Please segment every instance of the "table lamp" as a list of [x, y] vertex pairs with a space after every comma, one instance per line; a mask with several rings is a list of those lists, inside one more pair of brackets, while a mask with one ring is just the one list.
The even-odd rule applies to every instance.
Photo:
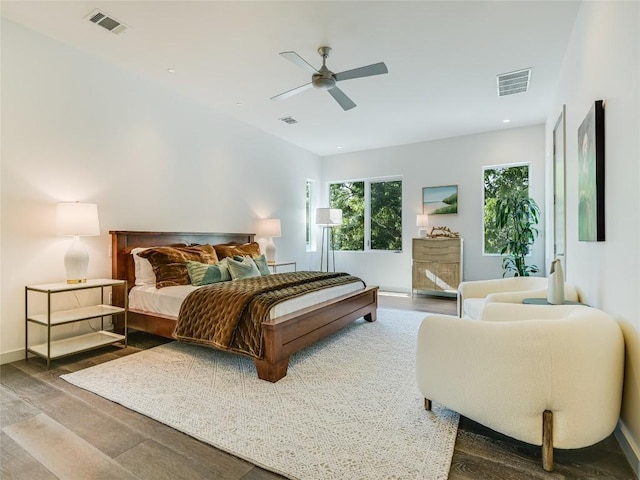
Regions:
[[418, 237], [423, 238], [427, 237], [428, 218], [428, 214], [418, 214], [416, 218], [417, 218], [416, 223], [417, 226], [420, 227], [418, 231]]
[[280, 219], [267, 218], [260, 221], [259, 232], [262, 237], [268, 237], [268, 241], [265, 250], [265, 255], [268, 263], [271, 264], [275, 263], [276, 247], [272, 237], [281, 237], [281, 223]]
[[98, 236], [100, 232], [97, 205], [93, 203], [70, 202], [68, 203], [57, 203], [57, 231], [59, 235], [74, 236], [70, 247], [64, 258], [67, 278], [67, 283], [73, 284], [78, 283], [83, 283], [87, 281], [87, 271], [89, 259], [88, 251], [79, 238], [81, 236]]

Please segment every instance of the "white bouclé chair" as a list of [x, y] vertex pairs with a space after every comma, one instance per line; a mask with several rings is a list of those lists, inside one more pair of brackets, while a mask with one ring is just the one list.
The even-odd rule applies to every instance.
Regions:
[[[487, 280], [468, 281], [460, 283], [458, 289], [458, 316], [463, 318], [479, 319], [482, 311], [486, 303], [497, 302], [520, 303], [526, 298], [547, 298], [548, 281], [546, 277], [529, 277], [515, 277]], [[565, 283], [564, 290], [565, 300], [580, 301], [579, 293], [573, 285]]]
[[570, 449], [589, 446], [609, 436], [615, 428], [619, 417], [623, 382], [624, 348], [623, 338], [617, 322], [603, 311], [585, 306], [543, 306], [506, 303], [490, 303], [485, 306], [480, 321], [441, 315], [430, 315], [424, 319], [418, 333], [416, 367], [417, 383], [425, 399], [425, 407], [430, 411], [432, 400], [494, 430], [524, 442], [542, 446], [543, 468], [553, 470], [553, 448]]

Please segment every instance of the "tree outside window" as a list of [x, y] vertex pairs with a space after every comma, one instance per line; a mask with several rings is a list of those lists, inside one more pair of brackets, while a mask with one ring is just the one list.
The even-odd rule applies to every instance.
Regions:
[[402, 180], [371, 183], [371, 250], [402, 250]]
[[329, 196], [331, 208], [340, 208], [343, 213], [343, 222], [341, 226], [334, 229], [334, 250], [353, 251], [378, 250], [402, 250], [402, 180], [368, 181], [362, 181], [335, 183], [329, 185]]
[[484, 254], [500, 254], [500, 247], [510, 235], [508, 229], [500, 229], [496, 227], [496, 199], [501, 192], [508, 191], [522, 191], [524, 196], [529, 197], [529, 164], [524, 165], [517, 165], [488, 167], [484, 167]]

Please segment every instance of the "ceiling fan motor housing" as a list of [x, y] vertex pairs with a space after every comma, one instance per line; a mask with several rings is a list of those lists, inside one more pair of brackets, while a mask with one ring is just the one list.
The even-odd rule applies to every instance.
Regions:
[[335, 87], [336, 81], [331, 72], [324, 73], [320, 73], [312, 75], [312, 83], [314, 87], [319, 89], [328, 90]]

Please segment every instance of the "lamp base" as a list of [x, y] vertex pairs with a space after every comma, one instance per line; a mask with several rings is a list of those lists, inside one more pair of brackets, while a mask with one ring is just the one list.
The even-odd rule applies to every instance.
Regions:
[[271, 264], [275, 263], [276, 249], [275, 243], [273, 241], [273, 237], [269, 237], [268, 243], [266, 244], [265, 249], [265, 255], [268, 263]]
[[87, 282], [87, 272], [89, 257], [88, 252], [78, 236], [74, 236], [70, 247], [64, 258], [64, 260], [67, 276], [67, 283], [72, 284], [83, 283]]

